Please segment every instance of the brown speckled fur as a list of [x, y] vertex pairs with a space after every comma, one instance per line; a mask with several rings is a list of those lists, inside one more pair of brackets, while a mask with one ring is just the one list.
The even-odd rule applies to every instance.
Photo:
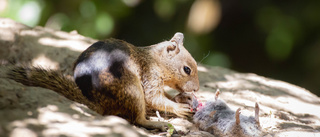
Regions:
[[[165, 41], [151, 46], [143, 47], [136, 47], [122, 40], [112, 39], [97, 42], [92, 45], [81, 54], [74, 65], [74, 75], [75, 81], [70, 81], [66, 82], [65, 79], [59, 79], [63, 81], [57, 82], [62, 86], [52, 86], [49, 81], [43, 79], [42, 77], [63, 77], [62, 75], [34, 74], [35, 68], [14, 68], [9, 72], [10, 78], [27, 85], [32, 81], [30, 85], [43, 87], [51, 89], [71, 99], [87, 105], [92, 109], [103, 115], [117, 115], [122, 117], [135, 124], [148, 128], [157, 128], [162, 129], [168, 124], [164, 122], [155, 122], [146, 120], [146, 107], [162, 111], [170, 112], [182, 117], [186, 117], [191, 115], [189, 105], [174, 102], [167, 98], [168, 96], [163, 89], [164, 84], [182, 92], [198, 91], [199, 87], [199, 83], [197, 71], [197, 64], [190, 54], [183, 46], [183, 33], [176, 33], [170, 41]], [[186, 73], [185, 69], [186, 65], [191, 70], [189, 75]], [[43, 72], [52, 74], [53, 70], [47, 71], [42, 69]], [[12, 73], [16, 70], [22, 71], [26, 71], [22, 73]], [[73, 96], [81, 96], [81, 99], [73, 99]], [[71, 87], [73, 86], [72, 90], [65, 90], [66, 87]], [[15, 75], [24, 75], [17, 78]]]

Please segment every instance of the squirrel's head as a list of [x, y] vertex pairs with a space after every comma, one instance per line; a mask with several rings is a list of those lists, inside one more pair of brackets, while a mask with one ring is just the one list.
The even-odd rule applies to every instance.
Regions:
[[159, 59], [158, 61], [161, 68], [164, 68], [163, 72], [162, 72], [164, 84], [169, 86], [179, 91], [180, 92], [187, 92], [198, 91], [199, 89], [199, 81], [198, 77], [197, 64], [193, 57], [191, 55], [185, 48], [183, 45], [184, 35], [181, 33], [176, 33], [172, 38], [170, 41], [165, 41], [161, 43], [152, 46], [155, 52], [155, 58]]

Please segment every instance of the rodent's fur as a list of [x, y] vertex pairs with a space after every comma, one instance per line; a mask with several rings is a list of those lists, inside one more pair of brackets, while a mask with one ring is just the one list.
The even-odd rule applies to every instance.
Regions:
[[176, 33], [170, 41], [166, 41], [153, 45], [145, 47], [136, 47], [124, 41], [115, 39], [108, 39], [104, 41], [98, 41], [92, 45], [79, 56], [74, 65], [74, 81], [67, 78], [57, 71], [31, 67], [15, 67], [10, 70], [8, 74], [9, 78], [27, 85], [44, 87], [55, 91], [65, 96], [70, 99], [84, 104], [103, 115], [117, 115], [122, 117], [134, 124], [149, 128], [157, 128], [161, 129], [168, 124], [164, 122], [155, 122], [146, 120], [145, 114], [146, 106], [154, 109], [173, 113], [181, 117], [191, 116], [189, 105], [174, 102], [170, 100], [170, 96], [164, 92], [163, 87], [165, 85], [169, 86], [181, 92], [186, 92], [197, 91], [199, 88], [199, 83], [197, 71], [197, 64], [190, 54], [183, 46], [183, 33]]
[[177, 94], [172, 100], [178, 103], [190, 104], [189, 105], [191, 109], [192, 107], [192, 111], [195, 112], [197, 111], [199, 103], [196, 98], [194, 94], [190, 94], [183, 92], [178, 94]]
[[217, 91], [214, 101], [208, 101], [204, 107], [195, 113], [193, 117], [194, 122], [199, 129], [209, 132], [217, 136], [240, 137], [260, 137], [262, 134], [259, 119], [259, 106], [256, 102], [255, 107], [255, 117], [250, 116], [250, 117], [245, 116], [240, 114], [240, 107], [235, 111], [231, 110], [226, 103], [222, 100], [218, 98], [220, 93], [221, 92]]

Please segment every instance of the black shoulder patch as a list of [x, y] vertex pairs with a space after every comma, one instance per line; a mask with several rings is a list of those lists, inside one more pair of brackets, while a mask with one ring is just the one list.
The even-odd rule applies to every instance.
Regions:
[[82, 94], [88, 98], [88, 99], [92, 101], [93, 100], [92, 89], [93, 91], [92, 82], [92, 78], [91, 74], [86, 74], [88, 75], [83, 75], [79, 77], [76, 78], [75, 81], [77, 85], [82, 92]]
[[121, 61], [114, 61], [111, 65], [109, 70], [114, 77], [119, 79], [122, 75], [123, 72], [124, 74], [123, 70], [124, 72], [123, 64], [123, 60], [119, 60]]

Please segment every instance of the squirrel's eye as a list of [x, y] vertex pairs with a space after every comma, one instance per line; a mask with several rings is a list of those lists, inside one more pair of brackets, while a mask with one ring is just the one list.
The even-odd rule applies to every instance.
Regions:
[[189, 67], [185, 66], [184, 67], [185, 74], [186, 72], [189, 76], [191, 72], [191, 69]]

